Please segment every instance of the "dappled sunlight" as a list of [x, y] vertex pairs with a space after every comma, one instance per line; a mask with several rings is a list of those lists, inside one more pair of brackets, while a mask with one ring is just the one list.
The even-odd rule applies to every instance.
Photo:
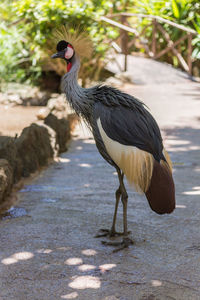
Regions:
[[69, 163], [71, 160], [67, 158], [61, 157], [59, 157], [59, 161], [62, 163]]
[[82, 146], [78, 146], [74, 149], [78, 150], [82, 150], [84, 148]]
[[177, 152], [181, 152], [196, 151], [200, 150], [199, 133], [199, 128], [194, 128], [191, 126], [189, 126], [184, 127], [176, 127], [172, 129], [166, 129], [165, 132], [167, 138], [166, 142], [168, 151]]
[[[33, 258], [35, 259], [31, 263], [28, 268], [29, 268], [30, 272], [34, 265], [40, 263], [39, 273], [37, 274], [43, 278], [54, 276], [56, 278], [62, 278], [66, 276], [67, 280], [67, 285], [66, 290], [62, 292], [62, 294], [58, 295], [58, 298], [63, 299], [79, 299], [82, 295], [82, 291], [87, 289], [94, 290], [100, 289], [102, 285], [102, 276], [106, 273], [117, 267], [117, 265], [113, 263], [106, 263], [106, 262], [100, 265], [98, 264], [93, 264], [95, 258], [95, 262], [97, 259], [96, 255], [99, 253], [94, 249], [90, 248], [80, 249], [81, 257], [77, 256], [65, 258], [63, 258], [63, 254], [70, 250], [70, 254], [73, 250], [73, 247], [63, 246], [58, 246], [52, 249], [48, 248], [41, 248], [35, 249], [34, 253], [26, 251], [17, 252], [6, 258], [2, 259], [2, 264], [7, 265], [12, 265], [20, 261], [26, 261]], [[86, 259], [86, 262], [83, 261]], [[63, 269], [62, 271], [60, 267]]]
[[17, 252], [19, 253], [15, 253], [13, 256], [15, 259], [20, 260], [26, 260], [32, 258], [34, 256], [33, 253], [29, 252]]
[[99, 268], [101, 271], [103, 273], [108, 271], [117, 266], [115, 265], [117, 264], [102, 264], [104, 265], [100, 265]]
[[92, 167], [91, 164], [86, 163], [77, 164], [81, 167], [88, 168], [90, 168]]
[[186, 191], [181, 194], [188, 195], [200, 195], [200, 186], [196, 186], [194, 187], [193, 187], [191, 191]]
[[92, 265], [82, 264], [84, 265], [80, 265], [78, 268], [79, 270], [84, 272], [87, 271], [93, 270], [96, 269], [96, 266]]
[[200, 190], [198, 191], [188, 191], [182, 193], [185, 195], [200, 195]]
[[40, 249], [36, 251], [39, 253], [46, 254], [48, 254], [52, 252], [52, 250], [50, 249]]
[[75, 258], [70, 258], [65, 261], [65, 264], [70, 265], [79, 265], [83, 263], [83, 260], [81, 258], [73, 257]]
[[78, 293], [77, 292], [74, 292], [64, 295], [61, 296], [62, 299], [74, 299], [78, 297]]
[[157, 287], [162, 286], [162, 282], [159, 280], [151, 280], [151, 283], [153, 287]]
[[1, 262], [6, 265], [8, 265], [13, 264], [18, 262], [19, 261], [14, 258], [10, 257], [9, 258], [3, 259]]
[[86, 250], [82, 250], [81, 253], [87, 256], [93, 256], [97, 254], [97, 251], [93, 249], [84, 249]]
[[95, 141], [92, 139], [87, 139], [83, 141], [83, 143], [88, 144], [95, 144]]
[[[71, 277], [71, 281], [68, 285], [70, 288], [78, 290], [93, 289], [99, 289], [101, 286], [101, 280], [99, 276], [101, 275], [101, 276], [105, 273], [112, 270], [113, 268], [117, 267], [117, 265], [112, 263], [106, 263], [98, 266], [98, 265], [91, 264], [87, 263], [84, 263], [84, 259], [83, 259], [79, 257], [69, 257], [64, 263], [69, 266], [75, 266], [74, 271], [77, 272], [77, 271], [82, 272], [87, 274], [82, 275], [78, 274]], [[90, 249], [85, 249], [81, 250], [81, 254], [85, 256], [86, 256], [87, 261], [90, 257], [92, 257], [98, 254], [97, 250], [92, 249], [88, 248]], [[76, 293], [72, 292], [61, 296], [62, 299], [74, 299], [78, 297], [79, 297], [79, 295], [76, 291]]]
[[89, 184], [84, 184], [84, 188], [85, 186], [86, 188], [92, 186]]
[[99, 277], [93, 276], [87, 275], [89, 276], [77, 276], [70, 284], [69, 282], [69, 287], [73, 288], [74, 289], [89, 289], [87, 288], [94, 289], [99, 289], [101, 285], [101, 283]]
[[186, 152], [192, 150], [200, 150], [200, 146], [197, 146], [191, 145], [189, 142], [188, 146], [178, 145], [175, 147], [174, 147], [170, 145], [168, 148], [168, 150], [174, 152], [172, 151]]
[[180, 205], [176, 204], [176, 208], [186, 208], [186, 206], [184, 205]]
[[186, 145], [190, 144], [190, 141], [186, 140], [179, 140], [181, 139], [177, 140], [176, 137], [173, 138], [175, 139], [167, 139], [167, 142], [171, 145]]
[[26, 260], [30, 259], [34, 257], [34, 254], [30, 252], [20, 252], [16, 253], [9, 257], [1, 260], [2, 263], [6, 265], [8, 265], [16, 263], [21, 260]]

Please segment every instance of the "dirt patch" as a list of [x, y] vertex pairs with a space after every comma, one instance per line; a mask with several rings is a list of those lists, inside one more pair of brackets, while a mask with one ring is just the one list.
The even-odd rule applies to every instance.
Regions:
[[37, 121], [37, 119], [36, 115], [41, 108], [42, 107], [32, 106], [28, 107], [20, 106], [16, 106], [0, 105], [0, 136], [10, 136], [14, 137], [17, 133], [19, 135], [25, 127], [29, 126], [32, 123]]

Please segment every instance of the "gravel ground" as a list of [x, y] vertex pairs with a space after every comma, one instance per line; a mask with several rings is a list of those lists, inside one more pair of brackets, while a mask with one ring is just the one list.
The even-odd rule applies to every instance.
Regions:
[[[187, 79], [184, 73], [177, 71], [170, 67], [150, 60], [129, 57], [129, 70], [133, 75], [137, 84], [124, 86], [125, 90], [144, 101], [149, 107], [162, 129], [165, 144], [171, 155], [174, 165], [174, 174], [176, 189], [177, 208], [173, 214], [160, 216], [151, 211], [145, 198], [129, 190], [128, 224], [131, 235], [135, 242], [133, 246], [120, 252], [112, 253], [113, 248], [102, 245], [100, 240], [93, 238], [99, 228], [110, 228], [114, 206], [114, 192], [118, 184], [114, 170], [100, 156], [89, 133], [83, 128], [78, 128], [68, 152], [63, 154], [58, 162], [53, 164], [38, 177], [28, 183], [18, 194], [20, 201], [11, 215], [4, 218], [0, 223], [1, 248], [0, 257], [0, 300], [23, 300], [27, 299], [40, 300], [68, 299], [91, 300], [196, 300], [200, 299], [200, 180], [200, 98], [199, 93], [200, 85]], [[117, 228], [122, 228], [122, 210], [120, 206]]]

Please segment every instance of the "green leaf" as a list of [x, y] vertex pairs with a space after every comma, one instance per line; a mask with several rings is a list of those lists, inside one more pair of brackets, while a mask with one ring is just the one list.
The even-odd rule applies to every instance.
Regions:
[[179, 4], [175, 1], [177, 0], [172, 0], [172, 7], [173, 13], [175, 17], [175, 18], [179, 19], [180, 17], [180, 13], [178, 5]]

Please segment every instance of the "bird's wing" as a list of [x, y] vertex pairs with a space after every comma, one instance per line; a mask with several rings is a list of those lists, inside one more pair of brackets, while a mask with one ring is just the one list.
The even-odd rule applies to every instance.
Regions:
[[156, 122], [150, 113], [141, 105], [140, 110], [133, 108], [120, 106], [110, 107], [104, 105], [100, 102], [95, 104], [95, 116], [96, 120], [100, 120], [98, 125], [99, 127], [100, 122], [103, 130], [108, 137], [112, 140], [126, 146], [132, 146], [136, 147], [141, 150], [145, 151], [153, 155], [153, 156], [158, 162], [162, 159], [164, 159], [162, 151], [163, 149], [162, 139], [159, 128]]
[[136, 190], [140, 192], [146, 192], [149, 187], [152, 175], [155, 159], [159, 164], [161, 160], [166, 161], [166, 160], [163, 154], [163, 148], [161, 135], [157, 123], [148, 111], [142, 105], [139, 105], [139, 109], [134, 106], [132, 107], [125, 107], [122, 105], [115, 106], [113, 107], [104, 105], [102, 102], [97, 102], [94, 107], [94, 114], [99, 133], [103, 141], [106, 151], [114, 162], [123, 172], [126, 176], [130, 184], [135, 186]]

